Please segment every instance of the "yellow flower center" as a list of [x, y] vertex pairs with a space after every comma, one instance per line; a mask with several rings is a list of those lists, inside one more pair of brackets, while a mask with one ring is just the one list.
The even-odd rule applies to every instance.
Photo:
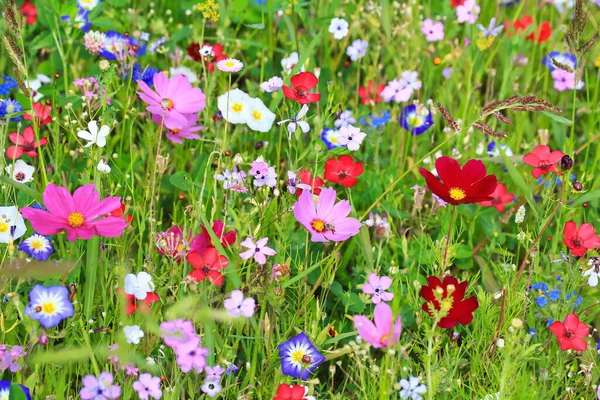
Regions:
[[35, 249], [38, 250], [42, 249], [44, 246], [44, 245], [40, 240], [36, 239], [31, 242], [30, 246]]
[[10, 228], [8, 224], [6, 222], [2, 221], [1, 223], [0, 221], [0, 233], [2, 233], [7, 232]]
[[254, 110], [256, 111], [253, 111], [252, 115], [254, 119], [259, 121], [260, 120], [262, 119], [262, 112], [261, 114], [258, 110]]
[[384, 334], [386, 335], [382, 335], [380, 339], [380, 344], [386, 346], [387, 344], [388, 339], [390, 338], [390, 334]]
[[225, 64], [227, 68], [233, 68], [235, 66], [235, 62], [231, 61], [227, 61]]
[[71, 227], [76, 228], [80, 227], [84, 224], [85, 220], [84, 216], [79, 212], [72, 212], [69, 216], [68, 218], [68, 222]]
[[232, 110], [235, 112], [241, 112], [243, 108], [242, 104], [238, 103], [234, 103], [232, 106]]
[[163, 98], [161, 101], [161, 107], [162, 105], [163, 109], [168, 110], [172, 109], [174, 106], [174, 104], [172, 100], [167, 98]]
[[304, 354], [302, 350], [296, 350], [296, 351], [292, 353], [291, 357], [293, 362], [296, 363], [301, 363]]
[[449, 190], [449, 196], [454, 200], [460, 201], [461, 200], [465, 198], [466, 198], [466, 194], [464, 190], [460, 188], [459, 188], [454, 187]]
[[325, 229], [325, 225], [326, 225], [324, 221], [317, 219], [313, 221], [312, 221], [311, 225], [314, 230], [320, 233], [324, 231]]
[[448, 312], [452, 308], [453, 300], [451, 297], [444, 300], [440, 303], [440, 307], [441, 311]]
[[56, 308], [53, 302], [47, 302], [42, 305], [42, 311], [47, 314], [53, 314], [56, 310]]
[[421, 119], [417, 116], [413, 116], [408, 119], [408, 121], [410, 126], [415, 127], [419, 127], [423, 124], [422, 123]]
[[175, 134], [176, 134], [181, 130], [177, 128], [173, 128], [172, 130], [171, 128], [171, 132]]
[[330, 137], [329, 140], [331, 143], [336, 143], [338, 142], [338, 138], [335, 136], [332, 137]]

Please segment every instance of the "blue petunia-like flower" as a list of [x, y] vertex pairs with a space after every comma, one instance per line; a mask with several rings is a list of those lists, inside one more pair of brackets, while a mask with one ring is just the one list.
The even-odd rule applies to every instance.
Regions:
[[11, 77], [7, 75], [3, 75], [3, 78], [4, 82], [0, 84], [0, 96], [5, 96], [9, 94], [12, 89], [16, 89], [18, 86], [15, 80]]
[[405, 106], [399, 119], [399, 121], [401, 126], [413, 135], [419, 135], [425, 132], [433, 125], [433, 121], [431, 113], [426, 107], [419, 107], [419, 109], [413, 104]]
[[54, 251], [54, 248], [51, 241], [48, 237], [38, 234], [34, 234], [19, 244], [18, 250], [23, 252], [39, 261], [46, 261]]
[[131, 76], [133, 82], [138, 82], [136, 81], [141, 80], [149, 86], [153, 86], [153, 78], [156, 73], [159, 73], [159, 70], [153, 67], [149, 67], [143, 68], [139, 64], [135, 63], [132, 70]]
[[572, 69], [576, 69], [577, 65], [577, 61], [576, 56], [570, 53], [564, 52], [566, 53], [561, 53], [558, 51], [551, 52], [542, 59], [542, 64], [548, 68], [550, 72], [551, 72], [558, 68], [552, 62], [552, 58], [561, 64], [562, 64], [572, 68]]
[[140, 46], [138, 41], [132, 37], [123, 35], [115, 31], [108, 31], [105, 33], [106, 39], [104, 47], [99, 53], [100, 56], [108, 60], [123, 60], [130, 50], [135, 51], [135, 56], [138, 57], [145, 55], [147, 46], [147, 42], [143, 42]]
[[[11, 398], [10, 396], [11, 382], [5, 380], [1, 380], [0, 383], [0, 400], [7, 400]], [[21, 389], [25, 395], [27, 400], [31, 400], [30, 390], [26, 386], [19, 384], [18, 385]]]
[[278, 346], [280, 359], [282, 368], [282, 373], [289, 376], [306, 380], [313, 371], [321, 364], [325, 361], [325, 357], [319, 353], [306, 334], [302, 332], [296, 336]]
[[339, 143], [338, 140], [339, 135], [339, 131], [331, 128], [324, 128], [321, 135], [321, 138], [325, 144], [328, 150], [331, 150], [335, 148], [342, 147]]
[[38, 284], [29, 292], [29, 303], [23, 312], [31, 318], [38, 321], [46, 328], [51, 328], [57, 326], [61, 321], [74, 315], [74, 309], [69, 297], [69, 292], [67, 288], [63, 286], [54, 286], [46, 287]]

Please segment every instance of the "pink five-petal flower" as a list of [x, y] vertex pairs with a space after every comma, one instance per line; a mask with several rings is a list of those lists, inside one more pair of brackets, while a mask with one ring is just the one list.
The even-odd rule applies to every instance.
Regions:
[[371, 299], [373, 303], [377, 304], [382, 301], [390, 301], [394, 298], [394, 294], [385, 291], [390, 288], [392, 283], [392, 279], [386, 276], [379, 277], [377, 274], [373, 273], [368, 276], [368, 283], [364, 284], [362, 289], [364, 293], [373, 295], [372, 299]]
[[145, 83], [141, 80], [137, 81], [142, 92], [137, 92], [141, 99], [148, 104], [147, 111], [162, 118], [164, 115], [164, 122], [165, 126], [185, 126], [189, 123], [186, 114], [200, 113], [205, 107], [205, 101], [206, 97], [200, 88], [193, 88], [187, 78], [182, 75], [176, 75], [169, 79], [163, 73], [156, 73], [153, 78], [155, 90], [153, 90]]
[[565, 222], [563, 233], [564, 237], [563, 242], [571, 251], [574, 256], [580, 257], [584, 255], [588, 249], [594, 249], [600, 247], [600, 237], [595, 232], [594, 226], [589, 223], [584, 223], [578, 228], [576, 223], [572, 221]]
[[565, 154], [561, 151], [557, 150], [551, 152], [548, 146], [541, 145], [535, 147], [532, 152], [525, 155], [522, 160], [524, 163], [535, 167], [531, 172], [533, 177], [537, 179], [542, 175], [552, 172], [562, 175], [562, 173], [557, 169], [556, 165]]
[[311, 241], [316, 242], [322, 242], [333, 241], [338, 242], [346, 240], [359, 232], [361, 224], [357, 219], [353, 218], [347, 217], [351, 210], [349, 202], [345, 199], [335, 204], [336, 196], [336, 191], [332, 188], [323, 188], [318, 198], [316, 206], [313, 200], [313, 195], [308, 191], [304, 191], [292, 208], [296, 219], [312, 234]]
[[430, 18], [426, 18], [422, 23], [421, 28], [421, 32], [426, 36], [426, 40], [430, 42], [440, 41], [444, 39], [444, 24], [440, 21], [435, 22]]
[[380, 303], [375, 307], [374, 314], [374, 323], [367, 317], [360, 315], [354, 315], [354, 325], [358, 332], [361, 338], [369, 343], [375, 348], [393, 347], [398, 342], [402, 329], [401, 315], [397, 317], [395, 323], [393, 320], [392, 310], [390, 306], [385, 303]]
[[256, 242], [253, 241], [252, 238], [248, 237], [243, 242], [239, 243], [250, 250], [240, 253], [240, 257], [245, 260], [254, 257], [255, 261], [263, 266], [267, 260], [267, 256], [271, 256], [277, 254], [277, 252], [271, 248], [266, 246], [267, 241], [268, 243], [268, 238], [264, 238], [260, 239]]
[[84, 185], [79, 188], [71, 195], [67, 189], [50, 183], [44, 190], [43, 198], [47, 211], [31, 207], [25, 207], [21, 209], [22, 216], [30, 221], [34, 230], [43, 235], [53, 235], [65, 230], [68, 241], [74, 241], [79, 237], [86, 240], [96, 235], [106, 237], [115, 237], [120, 235], [127, 226], [126, 220], [119, 217], [105, 216], [121, 205], [121, 197], [108, 197], [101, 201], [99, 199], [99, 193], [95, 189], [93, 184]]

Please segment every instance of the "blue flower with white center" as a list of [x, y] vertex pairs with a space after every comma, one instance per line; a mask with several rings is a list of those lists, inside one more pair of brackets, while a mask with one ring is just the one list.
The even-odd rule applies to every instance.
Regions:
[[546, 55], [542, 60], [543, 65], [547, 67], [549, 70], [551, 72], [558, 68], [552, 61], [552, 58], [559, 63], [575, 70], [577, 66], [577, 61], [576, 56], [570, 53], [561, 53], [558, 51], [554, 51]]
[[133, 51], [135, 56], [138, 57], [145, 55], [146, 52], [147, 42], [143, 42], [143, 44], [139, 45], [138, 41], [130, 36], [126, 36], [114, 31], [108, 31], [105, 33], [106, 39], [104, 47], [98, 55], [108, 60], [123, 60], [131, 49]]
[[498, 144], [494, 141], [493, 141], [489, 143], [487, 148], [487, 152], [490, 157], [499, 157], [501, 156], [500, 152], [498, 148], [500, 148], [503, 150], [507, 157], [510, 157], [514, 155], [514, 154], [510, 148], [505, 144]]
[[[13, 398], [15, 396], [11, 397], [10, 398], [11, 385], [11, 381], [1, 380], [0, 383], [0, 400], [9, 400]], [[18, 387], [22, 390], [25, 395], [26, 400], [31, 400], [31, 396], [30, 393], [29, 388], [25, 387], [24, 385], [18, 384]]]
[[51, 241], [48, 237], [38, 234], [34, 234], [19, 244], [18, 250], [23, 252], [39, 261], [46, 261], [54, 251], [54, 248]]
[[306, 380], [309, 376], [319, 365], [325, 361], [325, 357], [319, 353], [306, 334], [302, 332], [296, 336], [278, 346], [280, 359], [282, 368], [282, 373], [289, 376]]
[[101, 0], [77, 0], [77, 3], [78, 7], [85, 10], [90, 11], [100, 4]]
[[400, 125], [407, 130], [413, 135], [420, 135], [429, 129], [433, 124], [431, 113], [426, 107], [422, 106], [417, 107], [413, 104], [405, 106], [399, 119]]
[[149, 86], [153, 86], [153, 78], [155, 74], [159, 72], [159, 70], [153, 67], [142, 68], [139, 64], [135, 63], [132, 69], [132, 73], [131, 74], [133, 82], [138, 82], [136, 81], [141, 80]]
[[[21, 112], [23, 109], [21, 104], [17, 100], [10, 99], [0, 100], [0, 119], [7, 115]], [[20, 115], [15, 117], [11, 118], [12, 121], [19, 121], [23, 118]]]
[[54, 286], [46, 287], [38, 284], [29, 292], [29, 303], [23, 312], [31, 318], [38, 321], [46, 328], [51, 328], [57, 326], [61, 321], [74, 315], [74, 309], [69, 297], [69, 292], [67, 288], [63, 286]]
[[0, 96], [5, 96], [9, 94], [12, 89], [16, 89], [18, 86], [15, 80], [11, 77], [7, 75], [2, 75], [4, 82], [0, 84]]
[[61, 16], [61, 19], [71, 24], [72, 23], [75, 28], [82, 30], [80, 31], [87, 32], [91, 28], [91, 24], [89, 22], [89, 11], [81, 7], [77, 7], [78, 11], [74, 19], [73, 24], [69, 15], [65, 15]]
[[330, 128], [324, 128], [321, 135], [321, 138], [325, 144], [328, 150], [331, 150], [335, 148], [342, 147], [338, 142], [339, 134], [338, 130], [337, 130]]

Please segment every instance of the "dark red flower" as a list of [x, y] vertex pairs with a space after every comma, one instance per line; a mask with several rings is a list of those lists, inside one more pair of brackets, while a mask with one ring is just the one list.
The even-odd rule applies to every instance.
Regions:
[[490, 196], [497, 186], [497, 181], [495, 175], [490, 175], [486, 176], [486, 169], [483, 163], [479, 160], [470, 160], [461, 168], [460, 164], [454, 159], [450, 157], [444, 156], [437, 159], [436, 164], [436, 169], [441, 181], [436, 178], [431, 172], [423, 168], [420, 168], [421, 175], [425, 178], [428, 188], [435, 194], [448, 203], [455, 205], [461, 204], [476, 203], [483, 201], [490, 201], [494, 199]]
[[[38, 126], [42, 126], [50, 123], [52, 119], [50, 115], [52, 108], [51, 106], [47, 106], [42, 104], [36, 101], [33, 105], [33, 109], [35, 112], [35, 116], [34, 118]], [[22, 115], [24, 119], [31, 121], [32, 117], [28, 112]]]
[[533, 177], [537, 179], [542, 175], [553, 172], [559, 175], [563, 173], [559, 171], [556, 166], [565, 154], [561, 150], [556, 150], [551, 152], [549, 147], [541, 145], [535, 147], [531, 152], [522, 157], [522, 161], [527, 164], [535, 167], [531, 172]]
[[21, 5], [20, 10], [21, 14], [25, 17], [26, 23], [30, 25], [35, 24], [35, 23], [37, 19], [37, 11], [36, 6], [27, 0]]
[[148, 292], [146, 298], [143, 300], [137, 300], [134, 295], [125, 293], [123, 289], [118, 289], [119, 293], [120, 293], [125, 297], [126, 301], [126, 307], [125, 311], [127, 315], [133, 314], [136, 310], [145, 313], [149, 311], [153, 303], [160, 301], [159, 296], [154, 292]]
[[24, 154], [25, 154], [31, 157], [37, 157], [38, 153], [34, 150], [43, 145], [47, 144], [48, 140], [47, 138], [42, 138], [37, 141], [32, 127], [28, 125], [24, 130], [22, 135], [17, 132], [10, 133], [9, 138], [11, 142], [15, 144], [14, 146], [9, 146], [6, 150], [6, 155], [10, 160], [15, 160], [19, 158]]
[[588, 249], [594, 249], [600, 247], [600, 237], [595, 232], [594, 226], [589, 223], [583, 223], [578, 229], [576, 223], [572, 221], [565, 222], [563, 233], [564, 237], [563, 242], [570, 250], [573, 255], [579, 257], [583, 256]]
[[[311, 192], [315, 195], [319, 195], [322, 187], [324, 183], [323, 179], [319, 177], [313, 177], [310, 171], [303, 170], [297, 173], [297, 177], [301, 183], [311, 186]], [[303, 190], [297, 188], [295, 193], [298, 198], [302, 194]]]
[[374, 86], [374, 82], [369, 81], [367, 86], [361, 86], [358, 91], [358, 93], [361, 98], [361, 104], [368, 104], [373, 105], [379, 103], [383, 101], [383, 99], [380, 95], [383, 90], [384, 90], [385, 86], [384, 84], [381, 84]]
[[[190, 251], [202, 254], [210, 247], [214, 247], [210, 236], [206, 227], [201, 225], [202, 232], [193, 238], [190, 244]], [[221, 238], [221, 245], [226, 248], [236, 242], [237, 237], [235, 231], [229, 231], [224, 234], [225, 224], [219, 220], [214, 220], [212, 227], [213, 231], [217, 237]]]
[[120, 217], [124, 219], [130, 224], [133, 220], [133, 216], [131, 215], [124, 215], [125, 209], [126, 209], [126, 205], [122, 202], [120, 207], [114, 210], [109, 213], [109, 216]]
[[466, 292], [468, 282], [460, 282], [455, 278], [451, 276], [445, 276], [442, 282], [438, 277], [431, 276], [427, 278], [428, 286], [423, 286], [420, 291], [419, 295], [427, 301], [422, 306], [422, 310], [433, 316], [442, 312], [444, 316], [440, 320], [438, 324], [439, 328], [452, 328], [458, 324], [467, 325], [473, 320], [473, 313], [478, 307], [478, 302], [476, 296], [464, 299]]
[[483, 201], [479, 203], [481, 206], [488, 207], [493, 206], [500, 212], [505, 211], [505, 205], [513, 201], [515, 197], [514, 194], [507, 193], [507, 189], [505, 185], [501, 183], [498, 183], [495, 190], [491, 195], [494, 199], [490, 201]]
[[338, 158], [330, 158], [325, 165], [325, 171], [324, 178], [328, 181], [334, 183], [340, 183], [342, 186], [350, 188], [354, 186], [358, 181], [358, 177], [364, 172], [364, 167], [361, 162], [355, 162], [351, 156], [347, 155], [343, 155]]
[[318, 102], [321, 96], [320, 93], [310, 93], [310, 91], [318, 85], [318, 79], [313, 73], [307, 72], [301, 72], [290, 78], [291, 87], [283, 85], [283, 90], [285, 97], [292, 100], [296, 100], [300, 104], [308, 104], [312, 102]]
[[213, 46], [208, 42], [201, 46], [199, 43], [193, 42], [187, 48], [188, 55], [195, 61], [199, 62], [202, 61], [204, 62], [208, 71], [212, 73], [214, 71], [216, 63], [222, 60], [227, 58], [227, 55], [223, 53], [223, 46], [216, 42]]
[[295, 385], [281, 384], [278, 389], [276, 397], [273, 398], [273, 400], [307, 400], [306, 394], [308, 393], [308, 388], [302, 385]]
[[466, 0], [451, 0], [451, 6], [454, 8], [458, 6], [463, 5]]
[[549, 328], [556, 337], [561, 347], [561, 350], [565, 351], [571, 349], [578, 351], [585, 351], [587, 348], [587, 343], [586, 338], [589, 334], [589, 328], [585, 323], [580, 321], [578, 317], [573, 313], [569, 313], [565, 318], [564, 322], [556, 321], [549, 326]]
[[197, 282], [199, 282], [207, 278], [210, 282], [217, 286], [221, 286], [224, 282], [224, 278], [220, 271], [226, 267], [229, 262], [226, 257], [218, 254], [217, 250], [213, 247], [209, 247], [203, 254], [196, 252], [190, 252], [187, 256], [187, 261], [191, 264], [194, 269], [189, 275]]

